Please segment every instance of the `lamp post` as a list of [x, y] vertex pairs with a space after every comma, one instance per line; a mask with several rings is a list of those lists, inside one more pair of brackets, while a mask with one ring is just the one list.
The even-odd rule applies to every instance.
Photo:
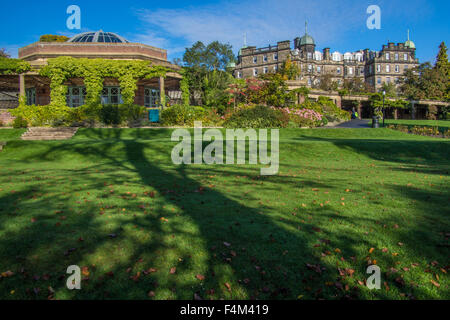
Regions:
[[384, 89], [382, 93], [383, 95], [383, 104], [382, 109], [383, 107], [383, 129], [385, 126], [385, 98], [386, 92]]

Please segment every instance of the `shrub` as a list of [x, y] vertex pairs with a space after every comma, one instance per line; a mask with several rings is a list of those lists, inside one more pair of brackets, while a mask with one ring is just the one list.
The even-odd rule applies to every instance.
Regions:
[[286, 107], [281, 109], [281, 111], [288, 115], [291, 122], [297, 124], [297, 127], [314, 127], [319, 126], [323, 124], [323, 117], [321, 113], [317, 111], [310, 109], [303, 108], [299, 109], [291, 108]]
[[289, 115], [279, 109], [262, 106], [255, 106], [257, 107], [243, 109], [239, 110], [231, 115], [228, 119], [225, 120], [224, 125], [225, 127], [234, 128], [283, 128], [288, 127], [289, 123]]
[[320, 96], [317, 102], [321, 107], [323, 114], [327, 119], [329, 121], [346, 120], [350, 120], [350, 114], [346, 111], [339, 108], [332, 100], [327, 97]]
[[104, 105], [100, 110], [100, 119], [104, 124], [109, 125], [118, 125], [122, 122], [121, 119], [119, 107], [116, 105]]
[[450, 138], [450, 129], [447, 130], [443, 132], [443, 137], [446, 138]]
[[419, 135], [431, 136], [435, 136], [440, 135], [440, 133], [437, 127], [423, 127], [413, 126], [415, 127], [411, 128], [411, 133]]
[[34, 126], [50, 126], [59, 121], [64, 120], [68, 117], [70, 108], [66, 106], [61, 106], [54, 104], [42, 106], [30, 105], [21, 105], [17, 108], [10, 111], [13, 116], [20, 117], [26, 120], [29, 125]]
[[28, 122], [22, 116], [18, 116], [14, 119], [13, 124], [13, 128], [17, 128], [15, 129], [22, 128], [27, 128], [28, 126]]
[[174, 106], [164, 109], [161, 114], [161, 121], [163, 125], [172, 126], [193, 126], [195, 121], [203, 121], [208, 113], [204, 108], [197, 106], [174, 105]]

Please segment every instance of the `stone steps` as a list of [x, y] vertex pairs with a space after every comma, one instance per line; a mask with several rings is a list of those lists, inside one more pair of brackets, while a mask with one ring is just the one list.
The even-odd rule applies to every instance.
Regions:
[[31, 127], [22, 135], [21, 139], [31, 141], [54, 140], [66, 140], [71, 139], [76, 132], [77, 132], [78, 128], [51, 128]]

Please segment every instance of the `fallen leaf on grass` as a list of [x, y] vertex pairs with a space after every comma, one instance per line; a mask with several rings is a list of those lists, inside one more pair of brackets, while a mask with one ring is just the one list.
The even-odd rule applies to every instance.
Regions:
[[198, 274], [197, 273], [196, 278], [201, 281], [205, 280], [205, 276], [200, 274]]
[[175, 274], [176, 272], [176, 267], [174, 267], [170, 269], [170, 274]]
[[439, 288], [440, 286], [440, 284], [433, 280], [430, 280], [431, 283], [435, 286]]

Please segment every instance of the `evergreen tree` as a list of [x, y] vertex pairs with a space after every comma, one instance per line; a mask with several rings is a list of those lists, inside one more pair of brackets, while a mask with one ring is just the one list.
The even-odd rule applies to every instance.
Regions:
[[448, 59], [447, 48], [444, 42], [442, 42], [439, 47], [439, 52], [437, 56], [436, 61], [435, 68], [441, 71], [447, 76], [449, 75], [450, 69], [450, 65]]

